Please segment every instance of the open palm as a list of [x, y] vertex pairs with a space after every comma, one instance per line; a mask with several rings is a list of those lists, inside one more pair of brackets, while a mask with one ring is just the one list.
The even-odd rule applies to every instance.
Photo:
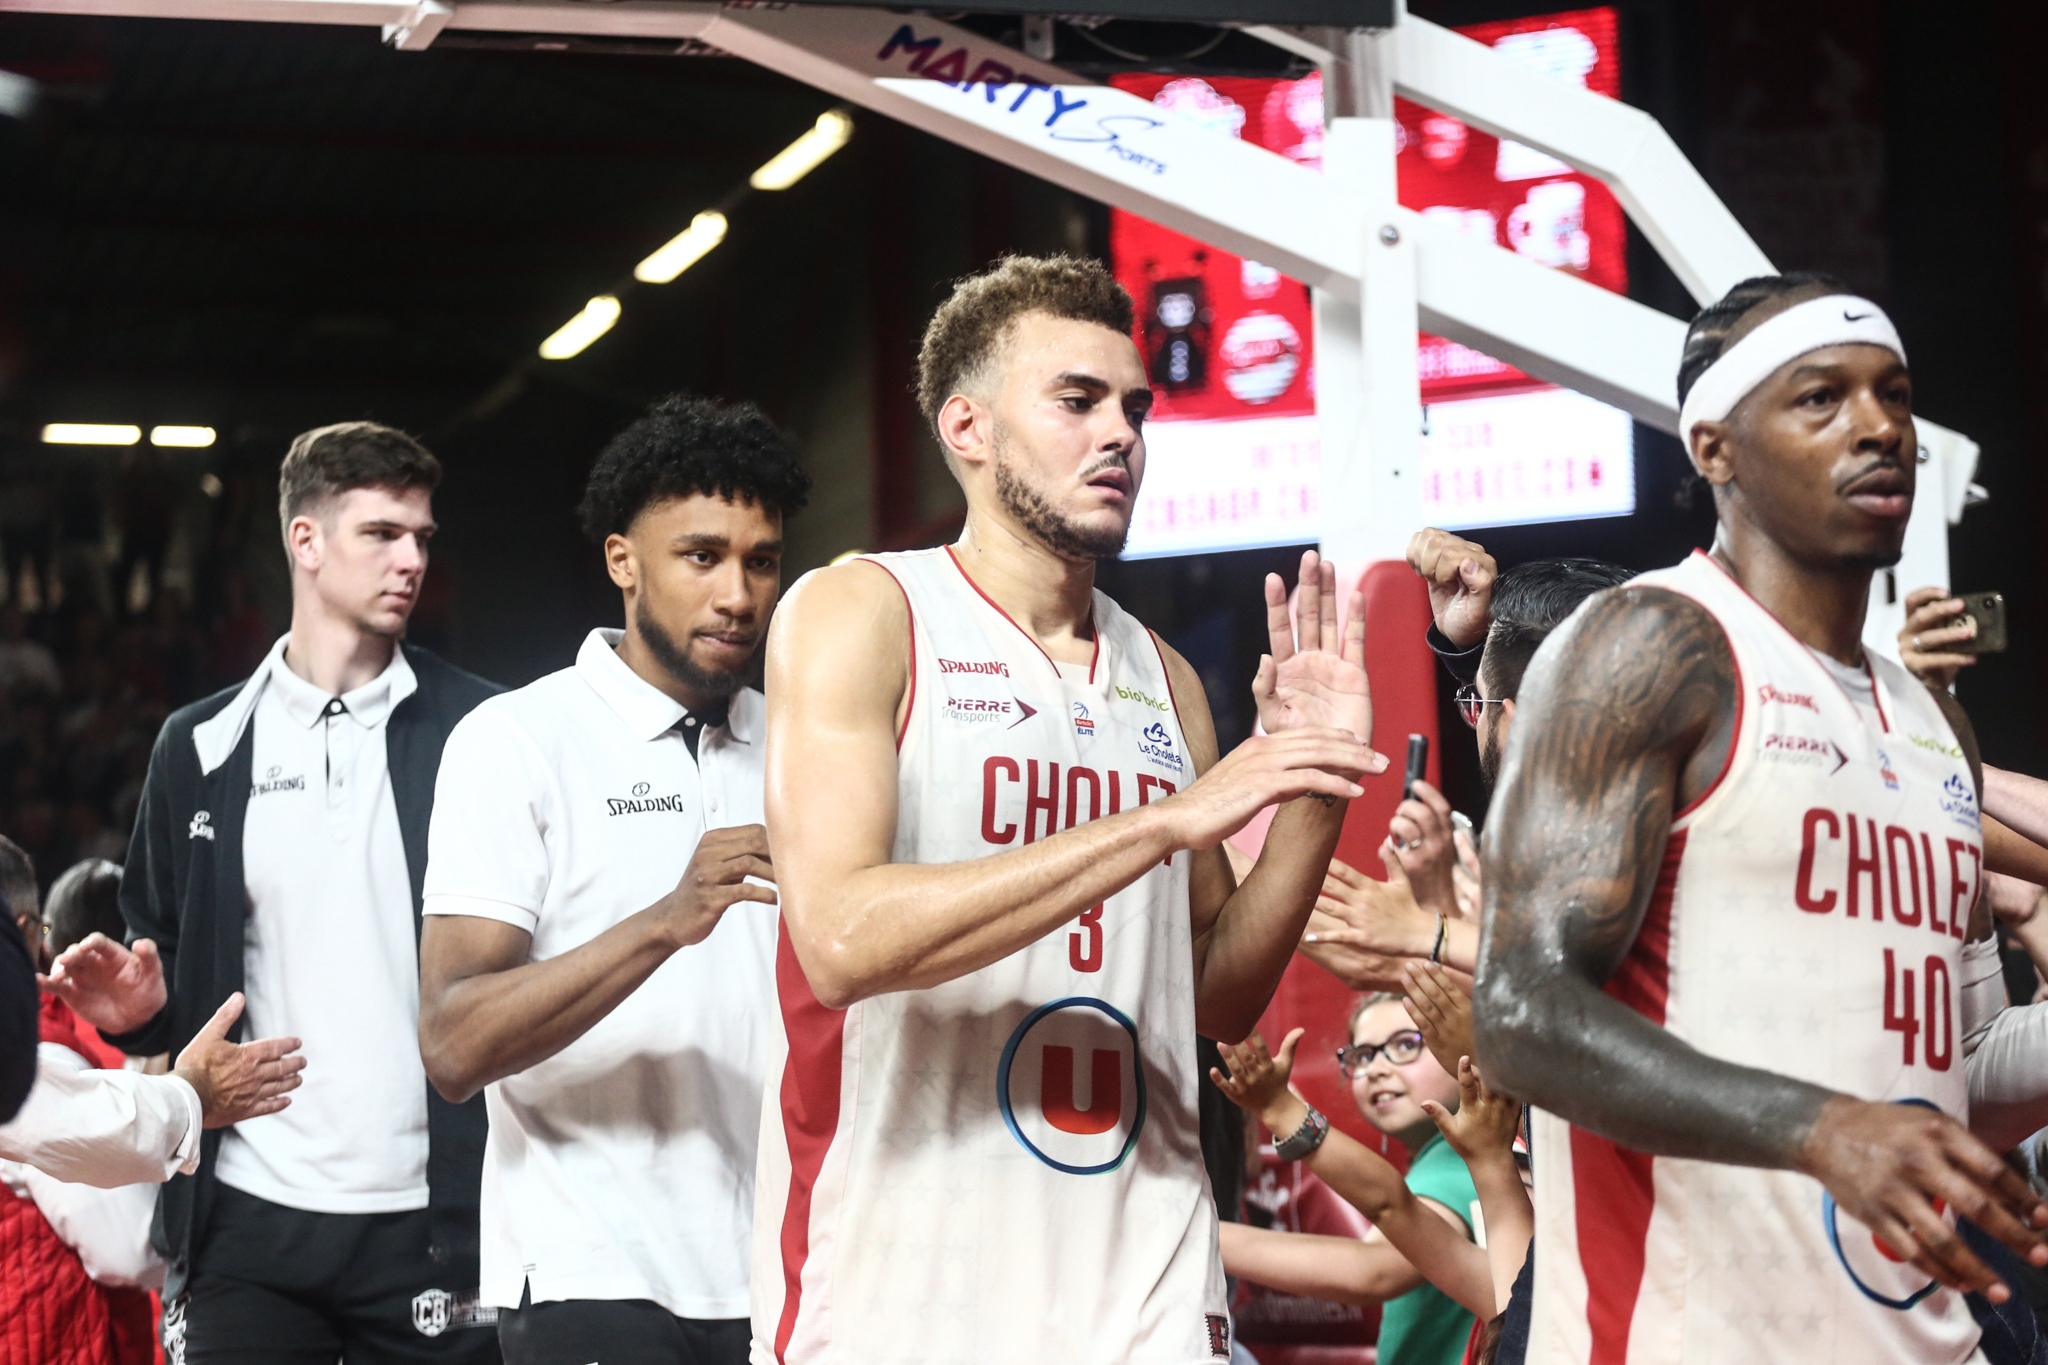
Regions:
[[1277, 574], [1267, 576], [1265, 587], [1271, 653], [1262, 662], [1253, 686], [1261, 724], [1267, 734], [1303, 727], [1344, 728], [1369, 745], [1372, 733], [1372, 706], [1364, 663], [1362, 594], [1353, 592], [1340, 647], [1335, 567], [1310, 550], [1303, 555], [1295, 610], [1291, 619], [1284, 584]]

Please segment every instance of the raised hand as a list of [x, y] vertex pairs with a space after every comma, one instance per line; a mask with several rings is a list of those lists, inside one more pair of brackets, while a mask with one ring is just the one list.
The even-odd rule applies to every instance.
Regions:
[[1497, 573], [1496, 561], [1479, 544], [1431, 527], [1413, 535], [1407, 551], [1407, 561], [1425, 581], [1429, 592], [1433, 619], [1438, 631], [1459, 649], [1468, 649], [1484, 639], [1490, 624], [1490, 599]]
[[289, 1036], [238, 1044], [226, 1042], [226, 1033], [244, 1009], [243, 993], [232, 993], [205, 1026], [179, 1054], [173, 1072], [191, 1084], [201, 1100], [204, 1128], [215, 1129], [279, 1111], [290, 1105], [288, 1092], [299, 1087], [306, 1059], [297, 1053], [301, 1040]]
[[147, 939], [138, 940], [131, 950], [96, 931], [57, 957], [48, 975], [37, 978], [43, 989], [57, 996], [102, 1033], [127, 1033], [141, 1027], [155, 1017], [168, 1000], [162, 965], [155, 943]]
[[1392, 852], [1382, 850], [1390, 875], [1386, 882], [1376, 881], [1341, 861], [1333, 858], [1299, 950], [1355, 990], [1399, 990], [1404, 986], [1403, 970], [1411, 959], [1427, 956], [1434, 942], [1436, 917], [1418, 906]]
[[[1270, 735], [1297, 728], [1342, 728], [1369, 746], [1372, 734], [1372, 710], [1364, 659], [1363, 594], [1351, 593], [1348, 622], [1340, 639], [1335, 567], [1308, 550], [1303, 556], [1294, 613], [1291, 620], [1285, 588], [1278, 574], [1267, 575], [1265, 591], [1271, 653], [1262, 658], [1253, 686], [1261, 727]], [[1384, 771], [1388, 760], [1376, 754], [1370, 772]]]
[[1211, 1067], [1210, 1078], [1223, 1093], [1242, 1109], [1257, 1116], [1275, 1133], [1291, 1133], [1299, 1125], [1302, 1102], [1289, 1091], [1288, 1082], [1298, 1046], [1306, 1030], [1298, 1027], [1287, 1034], [1277, 1053], [1270, 1053], [1261, 1034], [1255, 1028], [1241, 1044], [1219, 1044], [1219, 1052], [1228, 1068], [1228, 1074]]
[[1442, 1133], [1446, 1142], [1468, 1165], [1490, 1158], [1512, 1160], [1512, 1146], [1520, 1119], [1520, 1104], [1487, 1088], [1468, 1054], [1459, 1056], [1454, 1067], [1460, 1090], [1460, 1106], [1454, 1114], [1433, 1100], [1422, 1100], [1421, 1106]]
[[1461, 918], [1454, 876], [1458, 855], [1451, 807], [1445, 797], [1426, 781], [1414, 782], [1411, 795], [1400, 803], [1389, 827], [1390, 839], [1418, 903], [1425, 910], [1452, 918]]

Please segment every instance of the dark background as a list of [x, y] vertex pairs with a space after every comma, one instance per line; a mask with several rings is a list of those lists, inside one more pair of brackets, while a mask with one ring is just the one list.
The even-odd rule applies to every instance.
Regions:
[[[447, 464], [434, 566], [414, 634], [468, 667], [514, 685], [566, 664], [589, 626], [617, 622], [618, 600], [570, 513], [598, 447], [652, 398], [675, 388], [756, 401], [793, 434], [818, 481], [812, 507], [791, 523], [791, 576], [845, 551], [934, 544], [957, 528], [959, 500], [909, 400], [910, 364], [921, 323], [954, 279], [1007, 250], [1101, 250], [1107, 219], [1101, 207], [861, 111], [850, 146], [789, 192], [749, 198], [723, 246], [669, 287], [636, 292], [619, 327], [574, 361], [529, 364], [537, 341], [813, 121], [829, 97], [748, 64], [715, 56], [571, 50], [447, 33], [426, 53], [390, 52], [370, 30], [0, 14], [0, 66], [41, 83], [30, 120], [0, 119], [0, 545], [17, 602], [28, 562], [38, 610], [0, 618], [0, 684], [17, 634], [50, 647], [63, 672], [57, 696], [18, 686], [0, 706], [0, 828], [36, 851], [46, 879], [77, 854], [121, 848], [149, 738], [166, 708], [240, 677], [286, 623], [289, 595], [274, 513], [276, 465], [294, 432], [331, 421], [374, 417], [423, 435]], [[1955, 587], [2005, 591], [2015, 645], [1960, 684], [1992, 762], [2048, 772], [2048, 740], [2032, 697], [2042, 660], [2040, 397], [2048, 342], [2048, 84], [2038, 77], [2048, 6], [1884, 0], [1623, 0], [1625, 96], [1662, 120], [1780, 267], [1832, 270], [1891, 308], [1911, 349], [1921, 410], [1981, 441], [1990, 500], [1951, 531]], [[1109, 565], [1103, 585], [1179, 645], [1205, 674], [1226, 743], [1251, 724], [1243, 692], [1261, 644], [1258, 577], [1292, 550]], [[1671, 439], [1639, 428], [1635, 517], [1472, 533], [1507, 560], [1574, 552], [1655, 568], [1707, 539], [1710, 511], [1679, 506], [1681, 459]], [[1061, 25], [1059, 61], [1096, 74], [1141, 66], [1109, 49], [1185, 58], [1176, 69], [1281, 72], [1289, 59], [1260, 43], [1178, 26], [1122, 24], [1091, 32]], [[205, 452], [41, 446], [36, 433], [51, 420], [208, 423], [222, 439]], [[1632, 236], [1633, 293], [1681, 317], [1693, 304], [1641, 240]], [[1415, 12], [1448, 24], [1559, 9], [1560, 5], [1411, 0]], [[1446, 779], [1466, 809], [1484, 808], [1452, 720]], [[128, 595], [135, 559], [163, 568], [150, 600]]]

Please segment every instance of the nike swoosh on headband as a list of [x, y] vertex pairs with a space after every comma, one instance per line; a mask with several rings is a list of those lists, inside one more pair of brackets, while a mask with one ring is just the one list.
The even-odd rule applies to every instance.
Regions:
[[1805, 301], [1765, 321], [1732, 346], [1700, 375], [1682, 402], [1678, 431], [1686, 441], [1697, 422], [1725, 420], [1738, 404], [1782, 366], [1810, 352], [1842, 344], [1869, 344], [1889, 350], [1904, 361], [1907, 356], [1893, 324], [1878, 305], [1859, 296], [1834, 294]]

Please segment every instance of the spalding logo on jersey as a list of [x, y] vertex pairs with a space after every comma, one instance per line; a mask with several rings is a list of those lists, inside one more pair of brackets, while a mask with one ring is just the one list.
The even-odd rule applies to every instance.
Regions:
[[1068, 1174], [1091, 1175], [1115, 1171], [1133, 1151], [1146, 1116], [1146, 1091], [1134, 1022], [1114, 1005], [1090, 997], [1070, 997], [1040, 1006], [1025, 1017], [1004, 1045], [997, 1073], [998, 1104], [1010, 1132], [1025, 1149], [1049, 1166]]

